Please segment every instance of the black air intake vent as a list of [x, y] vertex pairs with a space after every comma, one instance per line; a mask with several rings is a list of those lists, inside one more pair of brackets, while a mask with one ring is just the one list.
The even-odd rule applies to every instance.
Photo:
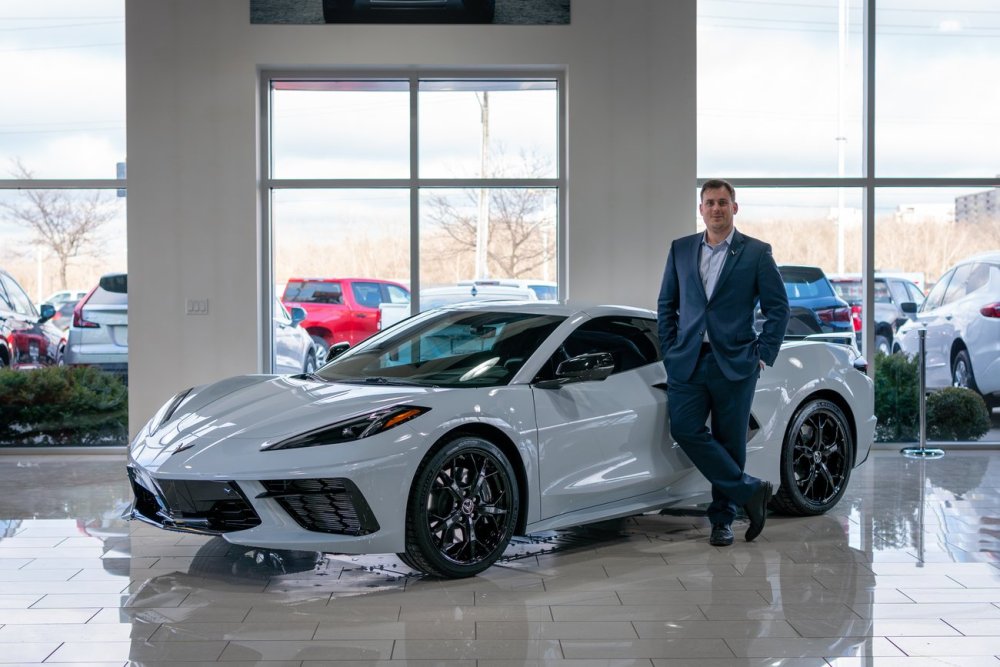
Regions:
[[260, 483], [268, 490], [257, 498], [274, 498], [289, 515], [302, 527], [311, 531], [349, 535], [363, 535], [373, 533], [379, 529], [378, 523], [359, 489], [349, 479], [325, 479], [265, 480]]

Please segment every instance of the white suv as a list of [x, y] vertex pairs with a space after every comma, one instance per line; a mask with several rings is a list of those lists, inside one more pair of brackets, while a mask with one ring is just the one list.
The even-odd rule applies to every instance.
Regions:
[[127, 273], [111, 273], [101, 277], [98, 285], [75, 306], [71, 325], [68, 331], [68, 339], [64, 360], [65, 365], [88, 365], [119, 375], [126, 383], [128, 370]]
[[940, 278], [919, 308], [913, 303], [902, 304], [904, 311], [909, 311], [912, 318], [900, 327], [896, 336], [899, 351], [915, 356], [919, 348], [919, 328], [926, 327], [926, 370], [927, 388], [933, 389], [951, 386], [965, 386], [976, 390], [992, 405], [1000, 405], [1000, 250], [967, 258], [951, 268]]

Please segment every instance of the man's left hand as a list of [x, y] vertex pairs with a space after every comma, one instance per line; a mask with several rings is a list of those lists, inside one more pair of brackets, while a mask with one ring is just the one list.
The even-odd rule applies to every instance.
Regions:
[[760, 370], [762, 371], [764, 370], [766, 365], [764, 361], [763, 360], [759, 360]]

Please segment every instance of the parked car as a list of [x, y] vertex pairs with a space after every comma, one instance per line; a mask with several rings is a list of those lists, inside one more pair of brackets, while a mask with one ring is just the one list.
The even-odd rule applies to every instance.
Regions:
[[[850, 306], [846, 301], [838, 296], [822, 268], [813, 266], [782, 265], [778, 267], [783, 280], [790, 307], [790, 318], [786, 331], [786, 336], [799, 337], [817, 333], [849, 333], [853, 335], [853, 329]], [[758, 309], [757, 318], [758, 329], [764, 318]]]
[[904, 309], [913, 317], [899, 328], [896, 338], [899, 351], [914, 356], [919, 350], [919, 329], [926, 326], [925, 347], [926, 379], [929, 390], [955, 385], [978, 390], [991, 405], [1000, 405], [1000, 252], [991, 252], [964, 259], [945, 272], [919, 306], [915, 303], [904, 304]]
[[307, 316], [301, 325], [311, 336], [324, 355], [335, 344], [344, 342], [352, 347], [378, 330], [379, 305], [385, 302], [409, 304], [410, 291], [401, 284], [386, 280], [362, 278], [296, 278], [288, 279], [281, 301], [287, 308], [300, 307], [307, 311]]
[[87, 294], [87, 290], [60, 290], [49, 295], [44, 301], [44, 303], [50, 303], [57, 308], [62, 304], [68, 302], [76, 303]]
[[[466, 302], [490, 300], [491, 301], [538, 301], [537, 291], [525, 286], [509, 286], [500, 284], [480, 283], [476, 281], [464, 281], [457, 285], [421, 289], [420, 294], [420, 312], [443, 306]], [[380, 307], [379, 328], [384, 329], [410, 316], [411, 304], [383, 303]]]
[[[919, 287], [911, 281], [894, 275], [877, 273], [874, 277], [875, 352], [886, 354], [892, 353], [894, 339], [897, 329], [909, 319], [900, 306], [907, 302], [922, 303], [924, 296]], [[850, 304], [854, 332], [856, 332], [858, 345], [862, 345], [863, 323], [862, 302], [864, 297], [862, 279], [859, 274], [830, 276], [830, 280], [837, 294]]]
[[412, 23], [429, 22], [468, 23], [492, 23], [495, 13], [495, 0], [323, 0], [323, 14], [325, 23], [352, 22], [376, 22]]
[[[308, 376], [241, 376], [179, 392], [143, 427], [131, 445], [126, 466], [134, 497], [130, 517], [170, 530], [218, 535], [235, 544], [337, 553], [395, 553], [410, 567], [442, 577], [468, 577], [487, 569], [504, 551], [513, 536], [631, 516], [668, 507], [691, 507], [711, 500], [711, 487], [669, 438], [665, 368], [659, 355], [655, 312], [622, 306], [587, 307], [536, 301], [502, 305], [486, 302], [450, 306], [422, 313], [357, 345]], [[807, 340], [785, 342], [775, 364], [758, 381], [750, 422], [747, 472], [776, 484], [775, 509], [793, 515], [819, 515], [835, 507], [846, 491], [853, 469], [866, 461], [874, 437], [874, 391], [854, 346]]]
[[0, 268], [0, 368], [28, 369], [58, 364], [63, 354], [65, 343], [62, 333], [51, 321], [57, 310], [50, 304], [43, 304], [37, 308], [21, 285], [6, 271]]
[[102, 276], [97, 284], [74, 308], [64, 359], [65, 365], [88, 365], [118, 375], [126, 382], [128, 378], [128, 310], [127, 273], [110, 273]]
[[459, 286], [474, 285], [479, 287], [484, 286], [495, 286], [525, 288], [530, 289], [534, 292], [539, 300], [557, 300], [558, 296], [558, 292], [557, 283], [552, 281], [529, 279], [478, 279], [474, 280], [466, 280], [457, 282]]
[[307, 316], [305, 309], [298, 307], [288, 309], [275, 297], [273, 306], [274, 372], [279, 374], [310, 373], [314, 372], [326, 357], [323, 351], [318, 349], [308, 332], [299, 325]]

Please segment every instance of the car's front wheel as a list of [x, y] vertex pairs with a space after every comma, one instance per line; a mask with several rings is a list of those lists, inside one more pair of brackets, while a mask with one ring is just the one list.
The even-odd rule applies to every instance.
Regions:
[[801, 406], [795, 414], [787, 431], [780, 458], [781, 485], [772, 502], [776, 510], [791, 515], [806, 516], [822, 514], [836, 505], [846, 490], [853, 466], [854, 456], [853, 436], [847, 419], [840, 407], [826, 399], [813, 399]]
[[410, 493], [406, 519], [406, 552], [400, 556], [404, 563], [431, 575], [448, 578], [472, 577], [490, 567], [504, 552], [513, 534], [519, 512], [519, 493], [517, 479], [511, 464], [501, 450], [489, 440], [464, 434], [452, 440], [426, 460], [418, 471]]
[[311, 351], [307, 354], [307, 356], [303, 366], [303, 373], [310, 374], [315, 372], [317, 368], [316, 357], [315, 352]]

